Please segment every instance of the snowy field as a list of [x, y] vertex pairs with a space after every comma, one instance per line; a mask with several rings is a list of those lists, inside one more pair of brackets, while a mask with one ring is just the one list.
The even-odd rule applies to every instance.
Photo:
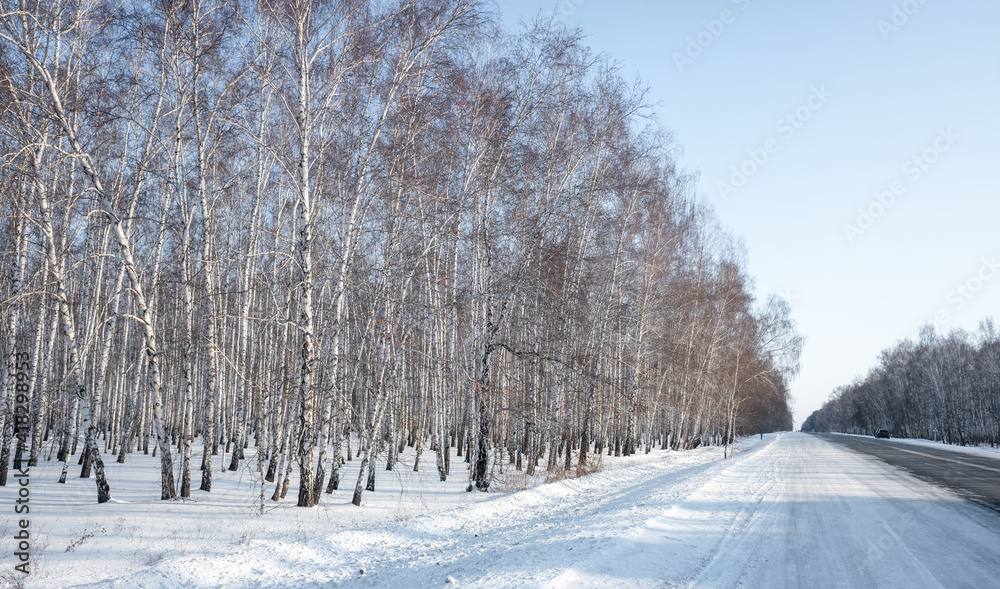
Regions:
[[[1000, 517], [882, 463], [798, 432], [741, 441], [735, 459], [721, 460], [721, 447], [678, 453], [658, 451], [625, 459], [604, 459], [606, 470], [580, 479], [559, 481], [511, 493], [466, 493], [464, 475], [438, 483], [431, 453], [424, 453], [421, 473], [412, 472], [412, 454], [405, 454], [397, 472], [378, 471], [377, 492], [366, 494], [363, 508], [350, 505], [350, 490], [343, 488], [312, 509], [294, 508], [295, 480], [282, 504], [266, 501], [266, 514], [257, 516], [259, 487], [252, 461], [239, 473], [215, 473], [215, 490], [181, 502], [159, 502], [157, 461], [138, 454], [128, 465], [109, 464], [115, 502], [97, 506], [92, 481], [71, 478], [68, 485], [58, 485], [55, 462], [31, 470], [32, 564], [38, 570], [26, 587], [172, 588], [177, 587], [762, 587], [995, 587], [1000, 566]], [[3, 571], [13, 568], [16, 483], [0, 490]], [[352, 487], [358, 460], [348, 463], [346, 487]], [[452, 471], [459, 476], [464, 464], [455, 461]], [[525, 483], [509, 479], [508, 490]]]

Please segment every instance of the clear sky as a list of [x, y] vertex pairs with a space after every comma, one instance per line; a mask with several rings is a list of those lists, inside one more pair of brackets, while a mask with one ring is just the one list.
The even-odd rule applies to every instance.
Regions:
[[591, 47], [619, 61], [627, 78], [637, 74], [651, 87], [659, 119], [683, 148], [682, 167], [700, 172], [699, 195], [713, 204], [723, 224], [746, 242], [760, 298], [777, 291], [790, 300], [800, 332], [807, 337], [800, 376], [792, 383], [796, 425], [822, 404], [836, 386], [846, 384], [876, 364], [879, 352], [901, 338], [916, 337], [921, 324], [938, 320], [939, 330], [976, 329], [983, 317], [1000, 317], [1000, 12], [998, 0], [842, 0], [835, 2], [804, 2], [800, 0], [561, 0], [500, 0], [507, 23], [550, 11], [586, 32]]

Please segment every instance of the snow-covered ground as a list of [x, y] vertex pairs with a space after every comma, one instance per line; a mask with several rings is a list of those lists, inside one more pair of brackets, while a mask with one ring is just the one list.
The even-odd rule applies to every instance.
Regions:
[[[91, 586], [96, 587], [297, 587], [326, 586], [329, 580], [358, 575], [365, 559], [357, 559], [350, 539], [381, 529], [391, 529], [417, 517], [505, 498], [514, 491], [545, 483], [544, 468], [532, 479], [505, 465], [490, 494], [467, 493], [467, 466], [460, 457], [452, 456], [452, 475], [446, 483], [440, 483], [431, 451], [421, 455], [419, 472], [413, 472], [414, 450], [406, 447], [395, 470], [384, 471], [384, 459], [377, 470], [376, 492], [365, 492], [363, 508], [350, 504], [360, 460], [346, 462], [340, 489], [312, 509], [294, 508], [299, 474], [294, 469], [287, 497], [278, 504], [270, 501], [274, 483], [267, 483], [264, 516], [260, 516], [260, 479], [252, 447], [238, 472], [218, 472], [223, 462], [216, 456], [212, 493], [199, 492], [200, 470], [192, 471], [192, 498], [174, 502], [160, 502], [159, 459], [139, 453], [128, 456], [124, 465], [105, 455], [114, 500], [97, 506], [94, 480], [78, 478], [80, 467], [72, 463], [67, 485], [57, 484], [61, 463], [46, 460], [29, 470], [31, 567], [37, 575], [29, 578], [27, 587]], [[659, 451], [626, 458], [601, 457], [600, 464], [610, 472], [654, 462], [664, 467], [685, 468], [722, 459], [722, 448], [701, 448], [692, 452]], [[0, 487], [0, 588], [15, 563], [14, 537], [21, 516], [14, 512], [19, 487], [13, 469], [7, 487]], [[200, 464], [200, 442], [195, 444], [194, 464]], [[757, 441], [739, 443], [741, 449]]]
[[[580, 479], [560, 481], [509, 494], [464, 493], [464, 476], [439, 484], [428, 452], [421, 474], [405, 468], [380, 473], [376, 492], [367, 494], [364, 508], [350, 506], [350, 490], [341, 490], [314, 509], [294, 508], [294, 484], [285, 501], [258, 517], [253, 470], [216, 475], [215, 490], [183, 502], [159, 502], [155, 462], [142, 455], [112, 469], [115, 504], [93, 505], [93, 482], [74, 479], [66, 486], [55, 484], [57, 472], [47, 465], [31, 471], [33, 562], [39, 569], [27, 587], [396, 587], [995, 587], [1000, 566], [1000, 517], [888, 466], [808, 435], [795, 433], [743, 440], [734, 459], [722, 460], [720, 448], [702, 448], [692, 452], [661, 452], [608, 461], [605, 470]], [[13, 567], [14, 485], [0, 489], [0, 555], [6, 571]]]

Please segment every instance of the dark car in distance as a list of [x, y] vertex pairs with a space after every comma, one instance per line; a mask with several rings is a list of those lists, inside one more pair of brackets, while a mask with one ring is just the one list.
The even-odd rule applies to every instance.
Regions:
[[875, 432], [874, 436], [877, 438], [881, 438], [888, 439], [890, 438], [890, 434], [888, 430], [886, 429], [879, 429], [879, 430]]

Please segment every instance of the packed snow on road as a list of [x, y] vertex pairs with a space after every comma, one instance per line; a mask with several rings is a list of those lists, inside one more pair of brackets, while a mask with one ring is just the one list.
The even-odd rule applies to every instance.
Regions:
[[[720, 447], [684, 452], [657, 451], [622, 459], [604, 458], [605, 470], [577, 479], [567, 479], [507, 493], [466, 493], [462, 476], [441, 484], [431, 468], [427, 474], [412, 472], [412, 456], [405, 456], [395, 472], [380, 472], [377, 489], [360, 509], [351, 505], [349, 490], [327, 495], [317, 509], [303, 509], [265, 499], [265, 514], [260, 515], [259, 481], [251, 469], [218, 477], [219, 490], [182, 502], [149, 501], [159, 482], [155, 463], [112, 465], [116, 500], [104, 505], [92, 504], [93, 481], [75, 479], [58, 486], [53, 465], [33, 468], [31, 513], [34, 535], [31, 587], [171, 588], [176, 587], [821, 587], [995, 587], [1000, 564], [1000, 516], [880, 462], [806, 434], [790, 433], [741, 440], [734, 458], [723, 459]], [[4, 554], [12, 555], [16, 519], [12, 512], [4, 516]], [[0, 500], [13, 505], [16, 485], [0, 489]]]

